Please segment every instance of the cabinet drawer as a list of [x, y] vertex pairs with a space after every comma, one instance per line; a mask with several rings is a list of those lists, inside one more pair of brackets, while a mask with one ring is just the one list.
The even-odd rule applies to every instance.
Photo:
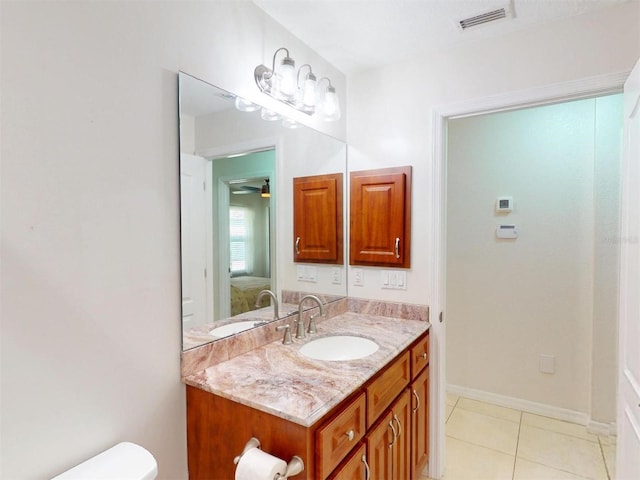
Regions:
[[411, 380], [415, 379], [420, 373], [429, 363], [429, 336], [428, 334], [411, 348]]
[[331, 472], [344, 458], [349, 452], [363, 437], [366, 431], [365, 420], [365, 410], [366, 406], [365, 393], [360, 395], [332, 419], [318, 429], [316, 433], [316, 461], [320, 479], [325, 479]]
[[329, 480], [361, 480], [365, 477], [366, 473], [365, 459], [366, 461], [366, 447], [363, 443], [358, 448], [354, 449], [353, 453], [333, 472], [329, 478]]
[[410, 380], [410, 355], [408, 351], [403, 354], [395, 361], [366, 388], [367, 400], [367, 427], [370, 427], [383, 412], [408, 384]]

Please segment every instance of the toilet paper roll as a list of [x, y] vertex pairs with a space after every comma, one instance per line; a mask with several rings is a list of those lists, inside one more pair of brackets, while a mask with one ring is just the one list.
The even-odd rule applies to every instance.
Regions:
[[235, 480], [273, 480], [277, 474], [284, 475], [287, 465], [285, 461], [277, 457], [271, 455], [257, 448], [252, 448], [243, 454], [240, 459], [236, 468]]

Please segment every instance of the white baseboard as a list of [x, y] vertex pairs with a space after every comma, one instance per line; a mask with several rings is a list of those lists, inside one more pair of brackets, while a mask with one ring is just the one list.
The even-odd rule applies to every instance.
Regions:
[[587, 413], [567, 409], [555, 406], [521, 399], [456, 385], [447, 384], [447, 393], [456, 395], [471, 399], [485, 402], [530, 413], [544, 416], [577, 424], [586, 426], [589, 432], [600, 435], [615, 435], [615, 423], [610, 424], [592, 421]]
[[616, 436], [617, 428], [615, 422], [609, 423], [602, 422], [598, 422], [593, 420], [589, 420], [586, 427], [588, 432], [594, 434], [598, 435], [611, 436]]

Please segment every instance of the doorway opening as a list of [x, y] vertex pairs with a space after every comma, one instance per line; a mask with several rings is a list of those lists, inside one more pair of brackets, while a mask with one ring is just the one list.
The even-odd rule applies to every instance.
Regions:
[[448, 315], [445, 310], [446, 298], [446, 180], [447, 166], [446, 162], [448, 122], [456, 119], [497, 112], [503, 112], [588, 98], [593, 98], [621, 92], [627, 74], [620, 73], [549, 86], [442, 106], [435, 109], [433, 127], [434, 155], [432, 192], [433, 206], [432, 215], [434, 230], [432, 241], [434, 264], [432, 270], [431, 284], [432, 334], [432, 350], [437, 361], [432, 373], [432, 388], [437, 394], [432, 403], [430, 415], [433, 427], [431, 434], [430, 476], [440, 479], [444, 474], [445, 446], [446, 392], [447, 383], [446, 366], [446, 344]]

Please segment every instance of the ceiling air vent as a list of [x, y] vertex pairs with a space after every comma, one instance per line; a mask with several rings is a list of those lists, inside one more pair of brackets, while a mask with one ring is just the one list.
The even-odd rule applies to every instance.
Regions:
[[459, 26], [463, 31], [473, 27], [497, 20], [504, 19], [510, 16], [510, 11], [504, 7], [499, 9], [495, 10], [464, 19], [459, 21]]

